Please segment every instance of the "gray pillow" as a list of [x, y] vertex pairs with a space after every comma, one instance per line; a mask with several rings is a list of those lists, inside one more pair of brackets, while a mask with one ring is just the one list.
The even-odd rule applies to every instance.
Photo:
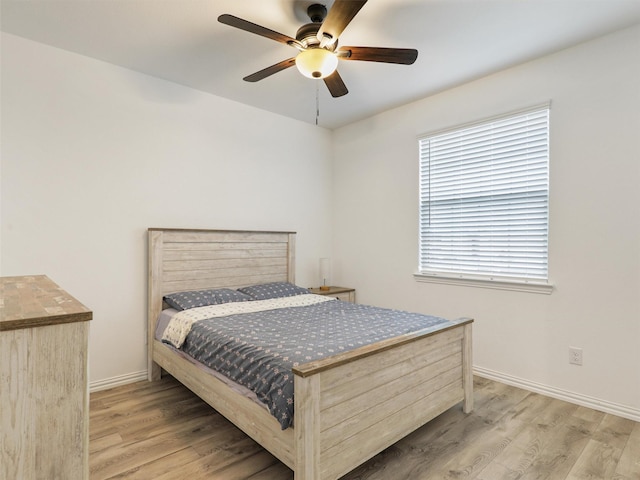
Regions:
[[250, 301], [253, 298], [236, 290], [225, 288], [220, 289], [192, 291], [176, 292], [162, 297], [167, 304], [179, 311], [198, 307], [236, 302]]
[[300, 287], [288, 282], [271, 282], [273, 283], [259, 284], [245, 287], [238, 289], [238, 291], [250, 296], [254, 300], [262, 300], [274, 298], [287, 297], [310, 293], [307, 289]]

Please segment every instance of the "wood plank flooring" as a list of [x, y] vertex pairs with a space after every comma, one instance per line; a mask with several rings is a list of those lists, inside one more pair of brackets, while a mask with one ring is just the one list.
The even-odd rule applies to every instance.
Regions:
[[[347, 475], [341, 480], [411, 480], [434, 479], [517, 480], [575, 480], [589, 479], [640, 480], [640, 423], [592, 410], [481, 378], [475, 378], [475, 411], [469, 415], [463, 414], [460, 405], [451, 409]], [[170, 376], [158, 382], [140, 382], [91, 394], [90, 406], [90, 479], [191, 480], [293, 480], [292, 472], [215, 411]]]

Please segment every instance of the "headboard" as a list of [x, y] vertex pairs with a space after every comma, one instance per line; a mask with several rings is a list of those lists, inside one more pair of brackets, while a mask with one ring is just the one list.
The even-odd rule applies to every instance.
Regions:
[[288, 281], [295, 284], [295, 232], [167, 229], [148, 228], [148, 323], [149, 371], [152, 369], [151, 353], [156, 321], [163, 307], [163, 296], [168, 293], [180, 291], [216, 288], [237, 288], [249, 285], [277, 281]]

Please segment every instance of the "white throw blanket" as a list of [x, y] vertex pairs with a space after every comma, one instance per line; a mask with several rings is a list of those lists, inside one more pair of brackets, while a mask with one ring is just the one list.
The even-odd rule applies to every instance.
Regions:
[[304, 294], [295, 296], [243, 302], [235, 302], [194, 308], [181, 311], [172, 317], [163, 334], [162, 340], [177, 348], [181, 347], [195, 322], [203, 320], [237, 314], [257, 312], [282, 308], [299, 307], [317, 304], [335, 299], [330, 297], [313, 294]]

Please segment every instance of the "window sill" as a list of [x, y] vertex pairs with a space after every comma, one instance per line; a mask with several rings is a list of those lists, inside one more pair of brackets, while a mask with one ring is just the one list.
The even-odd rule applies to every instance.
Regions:
[[414, 277], [417, 282], [437, 283], [451, 285], [467, 286], [471, 287], [484, 288], [542, 294], [551, 294], [554, 289], [554, 284], [540, 282], [505, 279], [466, 277], [440, 274], [415, 273]]

